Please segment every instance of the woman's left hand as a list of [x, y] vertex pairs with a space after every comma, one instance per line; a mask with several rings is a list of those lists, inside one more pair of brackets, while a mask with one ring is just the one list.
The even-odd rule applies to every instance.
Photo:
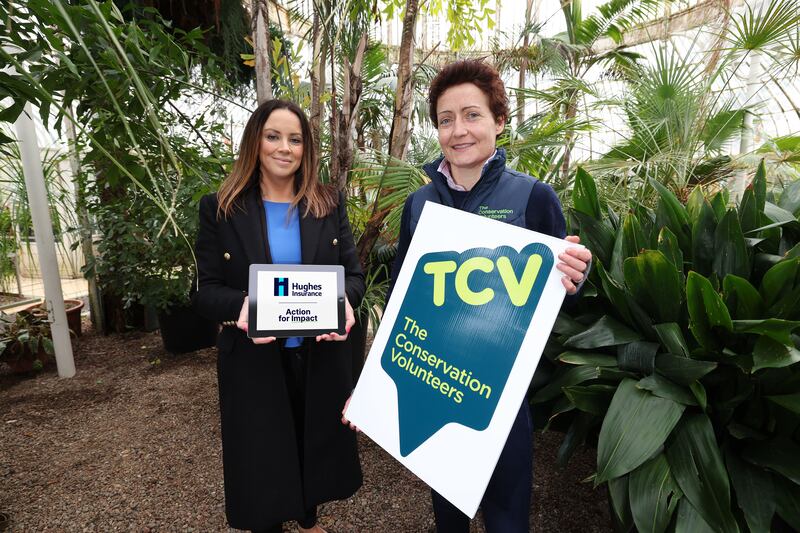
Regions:
[[[568, 294], [573, 296], [577, 291], [577, 285], [584, 281], [585, 277], [585, 273], [592, 258], [591, 252], [585, 248], [577, 248], [573, 247], [567, 249], [559, 255], [560, 262], [556, 266], [564, 275], [562, 278], [562, 282]], [[571, 243], [580, 244], [580, 237], [572, 235], [565, 238]]]
[[343, 341], [347, 339], [350, 330], [355, 323], [354, 312], [349, 300], [345, 296], [345, 316], [346, 320], [345, 325], [345, 335], [340, 335], [335, 332], [319, 335], [316, 338], [317, 342], [322, 340], [329, 341]]

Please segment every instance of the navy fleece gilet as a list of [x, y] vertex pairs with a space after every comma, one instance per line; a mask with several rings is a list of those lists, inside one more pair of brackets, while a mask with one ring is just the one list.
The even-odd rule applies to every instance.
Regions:
[[454, 203], [453, 191], [448, 187], [445, 176], [438, 171], [442, 157], [422, 168], [432, 181], [408, 196], [403, 210], [397, 255], [393, 266], [390, 293], [405, 257], [426, 200], [494, 219], [559, 238], [564, 238], [566, 234], [566, 225], [559, 200], [551, 187], [527, 175], [507, 168], [505, 151], [499, 148], [494, 157], [484, 166], [480, 179], [464, 198]]

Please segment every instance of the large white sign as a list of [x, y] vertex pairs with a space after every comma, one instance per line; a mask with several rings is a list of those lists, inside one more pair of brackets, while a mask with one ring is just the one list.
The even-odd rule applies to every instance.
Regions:
[[560, 253], [574, 244], [515, 226], [428, 202], [424, 209], [345, 417], [415, 474], [469, 516], [475, 515], [528, 387], [565, 295], [560, 271], [555, 268]]

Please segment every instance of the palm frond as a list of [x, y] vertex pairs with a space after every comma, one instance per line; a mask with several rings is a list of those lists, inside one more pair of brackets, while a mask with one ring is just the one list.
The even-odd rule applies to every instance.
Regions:
[[730, 45], [736, 49], [748, 51], [765, 50], [787, 37], [791, 37], [792, 31], [797, 29], [800, 19], [800, 12], [797, 0], [772, 0], [767, 4], [762, 4], [755, 10], [751, 4], [747, 2], [744, 12], [734, 17], [729, 37]]

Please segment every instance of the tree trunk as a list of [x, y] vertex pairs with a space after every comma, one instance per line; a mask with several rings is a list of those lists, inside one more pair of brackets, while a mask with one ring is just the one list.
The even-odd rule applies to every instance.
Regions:
[[337, 157], [336, 174], [332, 174], [332, 179], [339, 190], [344, 191], [347, 183], [347, 175], [352, 166], [353, 158], [353, 140], [355, 131], [357, 111], [360, 105], [363, 86], [361, 73], [367, 41], [367, 34], [363, 33], [360, 38], [352, 64], [346, 56], [344, 60], [344, 77], [342, 103], [337, 131], [335, 152]]
[[253, 26], [252, 30], [254, 46], [257, 100], [259, 105], [273, 98], [271, 79], [270, 50], [269, 11], [269, 5], [268, 0], [252, 0]]
[[[418, 0], [406, 0], [404, 19], [398, 59], [398, 71], [394, 113], [389, 142], [389, 154], [392, 158], [405, 159], [410, 133], [410, 128], [412, 112], [413, 82], [412, 70], [414, 53], [414, 36], [419, 4]], [[383, 222], [389, 211], [375, 209], [367, 224], [357, 244], [357, 248], [362, 265], [366, 266], [368, 258], [380, 234]], [[376, 203], [390, 191], [380, 190]]]
[[[526, 6], [525, 25], [523, 43], [523, 56], [520, 61], [519, 74], [519, 79], [518, 88], [523, 91], [526, 87], [526, 78], [528, 63], [528, 56], [530, 44], [529, 26], [531, 22], [531, 16], [533, 0], [527, 0]], [[518, 126], [524, 122], [525, 118], [525, 96], [521, 91], [517, 93], [517, 122]]]
[[337, 96], [335, 63], [335, 43], [329, 43], [330, 63], [331, 89], [331, 94], [330, 103], [331, 107], [330, 124], [330, 137], [331, 141], [330, 158], [330, 181], [338, 185], [337, 181], [339, 174], [339, 153], [340, 145], [338, 141], [339, 136], [340, 112], [337, 103]]
[[[564, 154], [562, 162], [560, 174], [561, 189], [565, 189], [569, 181], [569, 173], [571, 161], [571, 153], [573, 146], [575, 133], [571, 128], [567, 130], [565, 137]], [[564, 118], [566, 121], [573, 120], [577, 115], [578, 104], [577, 101], [578, 95], [576, 91], [571, 91], [567, 100]]]
[[[80, 178], [80, 160], [78, 150], [74, 123], [69, 118], [65, 123], [69, 149], [69, 160], [73, 178], [76, 210], [79, 224], [80, 242], [85, 264], [89, 266], [94, 264], [94, 256], [92, 240], [92, 230], [86, 205], [86, 200], [83, 188], [83, 182]], [[106, 329], [100, 293], [93, 267], [87, 275], [90, 319], [96, 331], [105, 331]]]
[[397, 82], [394, 113], [390, 134], [389, 147], [389, 154], [396, 159], [401, 159], [405, 157], [410, 134], [410, 126], [412, 110], [413, 84], [412, 71], [414, 52], [414, 33], [418, 11], [418, 0], [406, 0], [406, 4], [401, 41], [399, 52]]
[[312, 54], [312, 66], [310, 75], [311, 91], [310, 125], [312, 141], [315, 149], [314, 168], [318, 168], [319, 164], [319, 157], [321, 146], [321, 137], [320, 137], [322, 113], [321, 95], [324, 90], [324, 74], [325, 52], [321, 47], [322, 39], [322, 34], [320, 26], [320, 13], [316, 2], [312, 2], [313, 6], [312, 41], [313, 45]]

